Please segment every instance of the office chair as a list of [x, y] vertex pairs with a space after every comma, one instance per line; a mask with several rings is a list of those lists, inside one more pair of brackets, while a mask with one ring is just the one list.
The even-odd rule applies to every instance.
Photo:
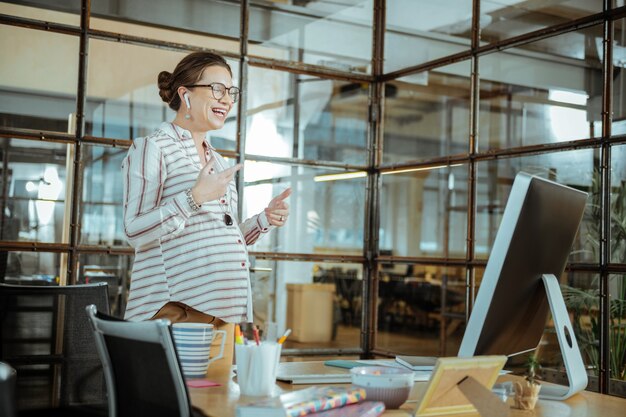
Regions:
[[6, 363], [0, 362], [0, 416], [7, 417], [16, 417], [15, 398], [15, 387], [16, 371]]
[[0, 283], [0, 360], [9, 364], [17, 371], [16, 386], [17, 409], [20, 416], [69, 416], [73, 415], [90, 416], [107, 415], [105, 380], [88, 319], [84, 314], [85, 306], [95, 304], [103, 311], [109, 311], [107, 285], [102, 283], [85, 285], [61, 286], [46, 286], [12, 285]]
[[134, 417], [139, 416], [162, 417], [187, 417], [204, 416], [203, 412], [191, 406], [187, 389], [183, 376], [171, 333], [169, 320], [156, 320], [141, 322], [129, 322], [97, 312], [97, 307], [92, 305], [86, 308], [92, 327], [99, 355], [104, 369], [109, 401], [109, 417]]

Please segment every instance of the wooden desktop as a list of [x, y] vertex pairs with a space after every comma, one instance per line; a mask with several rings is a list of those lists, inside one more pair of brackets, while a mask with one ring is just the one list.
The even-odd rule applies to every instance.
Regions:
[[[617, 417], [623, 417], [626, 406], [626, 399], [584, 391], [565, 401], [548, 401], [540, 400], [534, 412], [511, 409], [511, 416], [554, 417], [584, 417], [588, 416]], [[209, 417], [234, 417], [236, 413], [236, 408], [238, 404], [254, 401], [254, 397], [240, 397], [239, 387], [228, 370], [217, 366], [210, 369], [207, 377], [210, 381], [219, 382], [221, 386], [205, 388], [189, 388], [192, 404], [206, 413]], [[382, 416], [411, 416], [419, 398], [426, 386], [426, 382], [416, 382], [408, 402], [403, 405], [400, 410], [388, 410]], [[293, 385], [285, 383], [276, 383], [283, 392], [305, 388], [305, 385]], [[313, 367], [318, 369], [323, 363], [302, 362], [303, 373]], [[517, 377], [512, 376], [502, 376], [501, 381]], [[508, 400], [512, 405], [512, 397]], [[478, 414], [469, 414], [475, 416]]]

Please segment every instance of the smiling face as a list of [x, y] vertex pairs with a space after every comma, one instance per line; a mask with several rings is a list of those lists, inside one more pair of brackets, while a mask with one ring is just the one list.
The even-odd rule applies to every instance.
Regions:
[[[219, 129], [224, 126], [225, 120], [234, 103], [228, 92], [221, 99], [216, 99], [213, 94], [212, 89], [208, 87], [193, 87], [183, 91], [187, 91], [191, 106], [189, 113], [191, 117], [190, 121], [193, 126], [191, 130], [200, 131], [207, 131]], [[231, 76], [228, 70], [221, 66], [214, 65], [205, 68], [200, 79], [194, 83], [198, 85], [202, 84], [206, 85], [216, 83], [220, 83], [226, 86], [227, 89], [233, 85]], [[187, 114], [187, 108], [183, 99], [179, 112]]]

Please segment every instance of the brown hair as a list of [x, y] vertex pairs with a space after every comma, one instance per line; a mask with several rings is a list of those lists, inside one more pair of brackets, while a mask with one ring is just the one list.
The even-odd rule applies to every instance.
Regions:
[[171, 109], [178, 111], [181, 105], [181, 101], [177, 91], [180, 86], [183, 86], [195, 84], [202, 76], [204, 69], [210, 66], [220, 66], [228, 70], [232, 78], [232, 70], [226, 61], [222, 56], [209, 52], [194, 52], [184, 57], [178, 64], [172, 73], [165, 71], [159, 72], [158, 79], [159, 94], [163, 101], [167, 103]]

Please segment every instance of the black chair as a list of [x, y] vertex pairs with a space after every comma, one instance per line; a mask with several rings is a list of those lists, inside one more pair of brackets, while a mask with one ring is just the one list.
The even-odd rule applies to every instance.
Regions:
[[98, 284], [63, 286], [40, 286], [0, 284], [0, 360], [9, 363], [17, 372], [16, 394], [19, 416], [29, 416], [107, 415], [106, 387], [103, 373], [88, 319], [84, 313], [85, 306], [95, 304], [103, 311], [109, 311], [107, 284]]
[[15, 387], [16, 371], [6, 363], [0, 362], [0, 416], [5, 417], [16, 417], [15, 398]]
[[86, 311], [92, 325], [97, 347], [104, 369], [108, 392], [110, 417], [178, 417], [205, 416], [200, 410], [192, 408], [171, 333], [169, 320], [157, 320], [141, 322], [131, 322], [108, 316], [97, 311], [96, 306], [87, 306]]

